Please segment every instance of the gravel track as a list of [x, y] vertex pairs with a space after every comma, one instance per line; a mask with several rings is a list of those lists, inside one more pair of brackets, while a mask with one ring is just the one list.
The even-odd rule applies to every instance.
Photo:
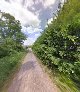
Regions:
[[19, 71], [14, 78], [9, 88], [8, 87], [8, 92], [59, 92], [59, 91], [56, 85], [52, 83], [51, 79], [49, 78], [48, 74], [45, 73], [38, 62], [37, 61], [36, 56], [32, 53], [34, 52], [29, 52], [24, 59], [24, 60], [21, 67]]

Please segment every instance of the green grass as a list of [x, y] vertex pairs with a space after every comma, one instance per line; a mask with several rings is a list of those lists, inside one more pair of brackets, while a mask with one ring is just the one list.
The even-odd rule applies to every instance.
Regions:
[[58, 86], [61, 90], [61, 92], [80, 92], [75, 84], [69, 77], [62, 74], [57, 77], [56, 78], [56, 82]]
[[[80, 82], [80, 81], [79, 77], [80, 79], [79, 75], [79, 73], [77, 77], [79, 78], [75, 78], [75, 76], [71, 74], [70, 75], [65, 73], [65, 74], [62, 72], [60, 73], [57, 67], [54, 65], [51, 66], [46, 63], [47, 60], [42, 61], [44, 60], [39, 61], [44, 65], [46, 73], [47, 72], [48, 72], [53, 81], [54, 82], [55, 82], [57, 86], [58, 86], [61, 91], [62, 92], [80, 92], [80, 84], [79, 86]], [[54, 60], [52, 61], [56, 62], [56, 60], [57, 59], [53, 58]], [[76, 80], [78, 81], [76, 81], [72, 80], [75, 79]], [[37, 56], [37, 55], [36, 54], [36, 56]], [[45, 63], [44, 64], [44, 62], [45, 62]], [[72, 78], [73, 78], [73, 79], [72, 79]]]
[[14, 69], [15, 69], [15, 66], [16, 68], [18, 64], [22, 62], [21, 61], [22, 57], [26, 54], [23, 52], [18, 52], [20, 53], [16, 52], [18, 53], [12, 54], [12, 55], [1, 58], [0, 59], [0, 90], [1, 90], [3, 86], [4, 86], [6, 82], [9, 78], [11, 74], [12, 74]]
[[[53, 82], [57, 85], [60, 90], [60, 92], [80, 92], [80, 89], [79, 89], [77, 84], [69, 77], [70, 76], [59, 72], [58, 67], [57, 69], [54, 65], [51, 69], [51, 66], [49, 66], [43, 62], [46, 62], [46, 60], [42, 61], [43, 60], [38, 60], [41, 65], [42, 63], [42, 65], [44, 69], [49, 75]], [[37, 53], [36, 55], [34, 51], [34, 54], [40, 59], [37, 55]], [[73, 78], [75, 78], [74, 75]], [[54, 60], [55, 60], [55, 59], [54, 58]], [[79, 78], [79, 80], [80, 80], [80, 79]]]
[[45, 67], [46, 70], [49, 74], [54, 83], [57, 85], [61, 92], [80, 92], [80, 91], [73, 81], [71, 79], [69, 76], [65, 75], [64, 74], [59, 72], [59, 71], [55, 69], [55, 66], [53, 70], [52, 70], [47, 67], [46, 69]]
[[[42, 63], [43, 69], [44, 67], [45, 72], [47, 72], [52, 80], [57, 86], [60, 90], [60, 92], [80, 92], [80, 88], [79, 90], [75, 82], [73, 82], [73, 81], [69, 76], [59, 72], [59, 71], [55, 66], [51, 69], [52, 68], [48, 66], [43, 63], [42, 60], [38, 60], [41, 65]], [[73, 77], [74, 77], [74, 76], [73, 75]]]

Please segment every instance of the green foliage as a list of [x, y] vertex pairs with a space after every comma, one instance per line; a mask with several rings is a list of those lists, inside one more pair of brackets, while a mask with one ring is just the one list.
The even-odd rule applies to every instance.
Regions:
[[24, 54], [24, 49], [22, 45], [23, 44], [23, 40], [27, 39], [26, 38], [26, 37], [21, 31], [21, 25], [19, 21], [17, 20], [15, 20], [15, 18], [9, 14], [7, 13], [0, 12], [1, 16], [0, 21], [0, 91], [1, 89], [1, 88], [4, 84], [7, 79], [9, 78], [10, 74], [12, 74], [13, 71], [17, 64], [21, 62], [18, 61], [20, 61]]
[[1, 88], [4, 84], [5, 81], [9, 78], [10, 74], [12, 74], [13, 69], [14, 71], [15, 66], [17, 66], [20, 62], [21, 58], [24, 56], [24, 52], [19, 52], [21, 53], [15, 52], [15, 54], [12, 54], [12, 55], [1, 58], [0, 59], [0, 90]]
[[16, 19], [12, 16], [10, 14], [1, 12], [2, 16], [1, 14], [0, 23], [0, 57], [5, 57], [3, 56], [9, 55], [14, 52], [14, 50], [18, 51], [22, 51], [23, 49], [22, 44], [24, 39], [25, 41], [26, 37], [21, 31], [21, 25], [19, 21], [18, 20], [14, 20]]
[[52, 68], [55, 66], [56, 66], [59, 71], [65, 73], [63, 74], [68, 74], [70, 76], [74, 76], [74, 79], [78, 79], [79, 83], [80, 86], [80, 78], [79, 80], [80, 76], [80, 1], [78, 0], [68, 0], [68, 2], [64, 4], [63, 9], [62, 7], [58, 13], [57, 19], [53, 19], [53, 21], [48, 26], [42, 34], [37, 40], [34, 44], [33, 47], [33, 49], [36, 54], [43, 62], [45, 64]]
[[9, 38], [13, 38], [11, 39], [18, 43], [22, 43], [23, 41], [24, 39], [25, 41], [25, 36], [24, 35], [21, 31], [21, 25], [19, 21], [17, 20], [15, 20], [15, 18], [9, 14], [5, 13], [2, 13], [2, 17], [0, 19], [0, 35], [2, 39]]

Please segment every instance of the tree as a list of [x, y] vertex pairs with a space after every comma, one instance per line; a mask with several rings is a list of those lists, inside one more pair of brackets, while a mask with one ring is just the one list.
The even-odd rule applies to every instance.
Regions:
[[[1, 52], [5, 52], [3, 54], [6, 52], [4, 51], [7, 50], [6, 55], [8, 51], [8, 53], [11, 52], [13, 50], [18, 50], [18, 51], [22, 49], [22, 46], [23, 42], [26, 38], [26, 37], [21, 31], [21, 26], [20, 21], [16, 20], [15, 19], [14, 17], [7, 13], [1, 12], [0, 25], [0, 52], [0, 56], [4, 56], [5, 55], [1, 55], [3, 53]], [[2, 48], [3, 46], [4, 48]], [[3, 49], [5, 48], [5, 50]]]
[[3, 39], [8, 38], [8, 37], [11, 38], [15, 41], [21, 44], [23, 41], [24, 39], [25, 41], [26, 37], [21, 31], [21, 25], [19, 21], [17, 20], [15, 20], [15, 18], [9, 14], [7, 13], [2, 13], [2, 16], [0, 20], [0, 34]]

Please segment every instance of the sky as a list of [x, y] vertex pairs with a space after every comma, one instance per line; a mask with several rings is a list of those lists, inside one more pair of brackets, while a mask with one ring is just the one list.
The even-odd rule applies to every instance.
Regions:
[[51, 22], [53, 17], [53, 13], [57, 13], [56, 12], [58, 8], [58, 5], [60, 1], [61, 0], [0, 0], [0, 10], [3, 12], [9, 13], [15, 17], [15, 19], [19, 20], [21, 23], [22, 27], [22, 31], [25, 35], [26, 33], [27, 38], [28, 39], [24, 41], [24, 45], [32, 45], [41, 34], [42, 30], [43, 32], [46, 26], [48, 22], [49, 23]]

